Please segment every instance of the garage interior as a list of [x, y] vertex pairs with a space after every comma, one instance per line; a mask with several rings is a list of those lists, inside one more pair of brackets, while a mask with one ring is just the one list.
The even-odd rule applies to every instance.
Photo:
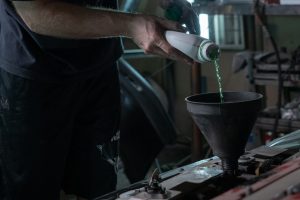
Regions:
[[[115, 135], [107, 140], [112, 143], [118, 141], [117, 157], [106, 158], [113, 163], [109, 167], [117, 172], [117, 185], [115, 190], [92, 199], [97, 200], [203, 200], [211, 199], [220, 200], [300, 200], [300, 25], [300, 0], [168, 0], [174, 4], [164, 9], [158, 0], [119, 0], [119, 10], [126, 13], [141, 13], [179, 22], [184, 28], [183, 37], [193, 38], [193, 44], [175, 37], [174, 42], [186, 47], [177, 49], [195, 60], [191, 65], [164, 57], [147, 53], [127, 37], [121, 37], [123, 54], [117, 61], [117, 66], [120, 89], [121, 106], [120, 121], [120, 130], [113, 130]], [[78, 196], [65, 194], [56, 190], [61, 200], [83, 200]], [[0, 115], [3, 110], [9, 110], [9, 105], [0, 95]], [[0, 200], [2, 196], [1, 187], [7, 182], [0, 177]], [[101, 152], [105, 146], [97, 144], [97, 153]], [[0, 158], [0, 176], [4, 169], [1, 156]], [[172, 45], [171, 40], [164, 31], [164, 38]], [[119, 36], [111, 36], [108, 40], [118, 40]], [[0, 156], [6, 149], [0, 145]], [[183, 6], [188, 6], [189, 12], [184, 11]], [[63, 55], [73, 55], [65, 52], [59, 52]], [[2, 200], [20, 200], [7, 198]], [[113, 122], [118, 123], [118, 119]]]

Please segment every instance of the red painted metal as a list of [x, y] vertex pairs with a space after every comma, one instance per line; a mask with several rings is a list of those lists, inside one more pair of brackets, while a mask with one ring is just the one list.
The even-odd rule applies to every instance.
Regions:
[[[253, 184], [253, 185], [241, 187], [241, 186], [230, 190], [214, 198], [214, 200], [239, 200], [244, 198], [249, 192], [253, 193], [271, 184], [277, 180], [298, 169], [300, 169], [300, 157], [296, 159], [288, 162], [282, 165], [277, 167], [271, 171], [271, 175], [268, 177]], [[296, 200], [294, 199], [300, 200], [299, 195], [293, 195], [295, 196], [291, 196], [292, 200]]]

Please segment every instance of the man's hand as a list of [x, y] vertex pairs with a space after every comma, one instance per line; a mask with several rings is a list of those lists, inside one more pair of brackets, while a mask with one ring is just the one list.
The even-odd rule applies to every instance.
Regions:
[[143, 15], [139, 15], [134, 18], [133, 22], [133, 26], [129, 28], [130, 37], [132, 37], [134, 41], [140, 48], [144, 49], [145, 53], [150, 54], [155, 54], [163, 56], [171, 59], [184, 61], [189, 64], [192, 64], [192, 59], [187, 56], [178, 50], [172, 47], [166, 40], [164, 35], [166, 30], [171, 30], [183, 32], [184, 31], [183, 27], [178, 23], [152, 16]]

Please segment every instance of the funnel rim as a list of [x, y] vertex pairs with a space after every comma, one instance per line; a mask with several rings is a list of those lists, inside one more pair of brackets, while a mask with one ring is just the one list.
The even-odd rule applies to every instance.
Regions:
[[250, 102], [258, 100], [263, 98], [263, 95], [259, 93], [246, 91], [224, 91], [223, 94], [226, 93], [233, 93], [231, 94], [237, 93], [241, 93], [256, 94], [257, 96], [257, 98], [254, 98], [250, 100], [237, 101], [223, 102], [198, 102], [189, 100], [189, 98], [191, 98], [197, 96], [202, 96], [206, 95], [219, 94], [219, 92], [212, 92], [197, 94], [191, 95], [185, 98], [185, 101], [188, 103], [192, 104], [209, 105], [227, 105], [241, 103]]

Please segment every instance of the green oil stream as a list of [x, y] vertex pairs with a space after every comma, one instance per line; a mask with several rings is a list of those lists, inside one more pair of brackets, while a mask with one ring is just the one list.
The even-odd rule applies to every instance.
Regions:
[[218, 58], [216, 59], [215, 60], [214, 58], [213, 63], [215, 67], [216, 75], [219, 89], [220, 101], [222, 103], [224, 103], [224, 99], [222, 89], [222, 81], [220, 73], [220, 63]]

